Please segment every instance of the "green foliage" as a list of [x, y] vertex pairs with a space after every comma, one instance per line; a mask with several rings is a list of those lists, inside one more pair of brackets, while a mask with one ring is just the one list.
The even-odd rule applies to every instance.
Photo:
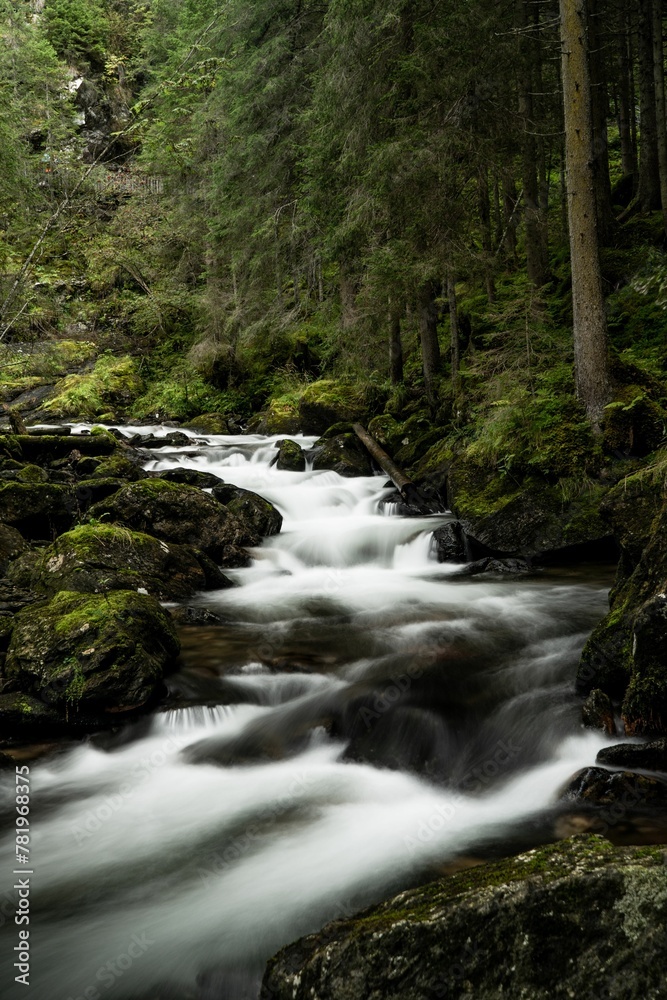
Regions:
[[100, 68], [104, 65], [105, 51], [108, 34], [108, 24], [104, 4], [96, 0], [46, 0], [43, 13], [47, 37], [58, 55], [71, 62], [87, 61], [96, 68]]
[[87, 419], [109, 415], [118, 409], [124, 409], [141, 390], [142, 383], [137, 371], [134, 359], [127, 357], [116, 358], [109, 354], [104, 354], [97, 361], [92, 371], [67, 376], [56, 385], [56, 395], [44, 405], [44, 409], [56, 418], [70, 416]]

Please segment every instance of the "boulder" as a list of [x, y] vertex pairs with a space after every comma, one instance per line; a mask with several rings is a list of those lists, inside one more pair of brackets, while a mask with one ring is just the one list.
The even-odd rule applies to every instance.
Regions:
[[256, 545], [261, 538], [278, 534], [282, 527], [283, 518], [279, 511], [267, 500], [255, 493], [229, 484], [215, 486], [212, 491], [212, 496], [222, 504], [236, 517], [245, 524], [248, 538], [257, 536]]
[[183, 426], [196, 432], [208, 435], [225, 435], [229, 434], [229, 429], [226, 417], [220, 413], [210, 413], [199, 415], [183, 425]]
[[73, 492], [79, 509], [82, 513], [94, 504], [105, 500], [126, 485], [126, 481], [118, 478], [104, 478], [100, 479], [81, 480], [73, 486]]
[[209, 489], [221, 485], [224, 481], [220, 477], [208, 472], [180, 467], [153, 474], [154, 478], [159, 478], [165, 481], [183, 484], [197, 487], [201, 489]]
[[265, 995], [276, 1000], [407, 1000], [445, 997], [487, 1000], [567, 1000], [575, 998], [621, 997], [625, 1000], [660, 1000], [664, 984], [664, 957], [667, 947], [667, 868], [663, 849], [616, 849], [599, 836], [583, 836], [532, 851], [519, 856], [465, 870], [402, 894], [353, 918], [339, 921], [282, 949], [269, 963], [264, 979]]
[[12, 482], [0, 486], [0, 522], [15, 528], [28, 539], [49, 539], [69, 529], [75, 522], [78, 511], [75, 497], [70, 489], [61, 485], [38, 483], [22, 483]]
[[5, 677], [16, 682], [24, 692], [55, 708], [61, 716], [76, 715], [113, 716], [139, 709], [152, 699], [161, 689], [165, 669], [178, 654], [179, 644], [169, 617], [155, 598], [132, 591], [114, 591], [103, 595], [60, 592], [47, 604], [26, 609], [17, 615], [5, 668]]
[[345, 477], [369, 476], [373, 474], [369, 458], [367, 453], [354, 434], [340, 434], [331, 438], [321, 439], [315, 444], [314, 449], [313, 470], [332, 470]]
[[601, 767], [588, 767], [576, 775], [568, 784], [561, 797], [570, 802], [577, 802], [602, 807], [612, 806], [624, 810], [620, 817], [627, 816], [630, 810], [641, 810], [658, 807], [663, 810], [667, 808], [667, 782], [630, 771], [611, 771]]
[[258, 536], [248, 530], [247, 523], [213, 497], [195, 487], [167, 482], [161, 479], [146, 479], [126, 486], [105, 501], [93, 505], [88, 512], [91, 518], [109, 520], [168, 542], [190, 545], [200, 549], [222, 566], [244, 566], [248, 557], [241, 546], [257, 544]]
[[623, 743], [604, 748], [598, 752], [596, 761], [607, 766], [634, 769], [638, 768], [652, 771], [667, 772], [667, 739], [661, 739], [643, 744]]
[[117, 441], [111, 434], [104, 432], [99, 434], [69, 436], [65, 435], [22, 435], [6, 436], [5, 441], [12, 452], [18, 452], [15, 457], [21, 457], [26, 461], [42, 466], [50, 462], [68, 458], [74, 450], [82, 456], [104, 457], [112, 455], [117, 447]]
[[15, 562], [10, 569], [9, 579], [20, 586], [30, 587], [39, 593], [51, 595], [63, 590], [84, 593], [105, 593], [111, 590], [144, 590], [161, 600], [179, 600], [211, 587], [221, 589], [232, 584], [207, 557], [188, 546], [169, 544], [149, 535], [110, 525], [84, 525], [60, 536], [55, 543], [41, 553], [30, 553]]
[[146, 478], [148, 474], [135, 462], [121, 454], [116, 454], [104, 460], [103, 460], [87, 478], [96, 479], [118, 479], [130, 481], [137, 481], [141, 479]]
[[36, 697], [19, 692], [0, 693], [0, 729], [2, 745], [14, 739], [38, 738], [42, 740], [46, 736], [59, 734], [63, 728], [63, 723], [59, 712], [54, 708], [45, 704]]
[[279, 470], [297, 472], [305, 471], [306, 467], [306, 457], [300, 445], [296, 442], [286, 438], [278, 443], [279, 449], [276, 461], [276, 466]]
[[18, 530], [6, 524], [0, 524], [0, 574], [4, 574], [9, 564], [26, 550], [27, 544]]
[[432, 545], [439, 563], [465, 563], [467, 559], [465, 534], [459, 521], [450, 521], [433, 532], [433, 540]]
[[367, 415], [367, 408], [364, 389], [356, 384], [323, 379], [308, 385], [302, 394], [299, 403], [299, 413], [304, 432], [323, 434], [331, 425], [342, 422], [351, 423], [358, 421], [364, 422]]
[[262, 415], [252, 419], [248, 425], [248, 431], [270, 435], [279, 434], [291, 434], [298, 433], [301, 429], [302, 422], [299, 410], [298, 400], [294, 394], [286, 394], [282, 396], [272, 399], [267, 409]]

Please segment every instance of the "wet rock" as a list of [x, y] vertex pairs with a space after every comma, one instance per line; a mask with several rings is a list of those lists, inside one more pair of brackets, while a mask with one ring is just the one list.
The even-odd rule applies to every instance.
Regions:
[[610, 697], [599, 689], [593, 689], [582, 706], [582, 717], [585, 728], [604, 731], [609, 735], [614, 735], [616, 731], [613, 706]]
[[85, 436], [50, 435], [46, 436], [22, 435], [13, 436], [12, 448], [18, 449], [19, 453], [17, 457], [22, 457], [26, 461], [42, 466], [55, 461], [68, 458], [74, 450], [82, 456], [90, 456], [101, 458], [112, 455], [117, 446], [117, 441], [111, 434], [104, 433]]
[[15, 528], [28, 539], [49, 539], [67, 530], [74, 524], [77, 513], [76, 502], [71, 490], [64, 486], [52, 484], [29, 484], [12, 482], [0, 486], [0, 522]]
[[303, 429], [307, 433], [323, 433], [334, 424], [344, 422], [350, 424], [356, 421], [364, 421], [367, 414], [367, 406], [363, 391], [358, 385], [325, 379], [309, 384], [302, 394], [299, 403], [299, 413]]
[[82, 480], [73, 486], [73, 493], [80, 511], [85, 512], [92, 505], [107, 499], [126, 485], [126, 481], [116, 478]]
[[532, 571], [530, 565], [525, 559], [517, 558], [504, 558], [486, 557], [462, 566], [454, 575], [458, 577], [471, 577], [486, 573], [507, 576], [524, 575]]
[[104, 595], [76, 594], [62, 591], [48, 603], [18, 613], [5, 667], [6, 677], [17, 682], [22, 690], [57, 710], [62, 716], [119, 714], [139, 709], [161, 690], [164, 671], [178, 653], [179, 645], [171, 620], [155, 598], [129, 591], [114, 591]]
[[225, 624], [225, 619], [219, 615], [205, 608], [186, 606], [181, 606], [170, 610], [171, 618], [175, 625], [180, 626], [195, 626], [218, 625]]
[[603, 748], [598, 753], [596, 761], [610, 767], [618, 767], [632, 769], [636, 768], [667, 773], [667, 739], [661, 739], [643, 744], [635, 744], [625, 743]]
[[403, 425], [398, 423], [396, 419], [388, 413], [373, 417], [368, 424], [367, 430], [383, 448], [389, 449], [391, 455], [400, 447], [402, 441], [405, 437], [403, 430]]
[[610, 771], [601, 767], [588, 767], [575, 776], [566, 787], [562, 796], [564, 800], [586, 803], [597, 806], [615, 806], [623, 810], [623, 814], [638, 808], [654, 807], [667, 808], [667, 782], [630, 771]]
[[203, 551], [220, 565], [229, 566], [245, 565], [248, 557], [241, 546], [258, 544], [258, 535], [249, 531], [247, 523], [213, 497], [192, 486], [166, 482], [160, 479], [148, 479], [126, 486], [108, 499], [91, 507], [89, 513], [90, 518], [112, 520], [133, 530], [149, 534], [168, 542], [190, 545]]
[[19, 692], [0, 693], [0, 732], [3, 745], [8, 741], [18, 738], [45, 737], [59, 732], [63, 729], [61, 717], [57, 710], [45, 704], [36, 697]]
[[467, 562], [465, 534], [459, 521], [451, 521], [436, 530], [433, 534], [433, 546], [439, 563], [463, 563]]
[[98, 468], [102, 464], [100, 460], [91, 456], [83, 457], [76, 463], [76, 474], [83, 477], [87, 477], [93, 474]]
[[6, 524], [0, 524], [0, 573], [4, 573], [11, 561], [15, 559], [23, 553], [27, 549], [27, 544], [18, 530]]
[[209, 435], [225, 435], [229, 434], [229, 428], [227, 419], [223, 414], [217, 413], [201, 414], [183, 425], [183, 426], [198, 433]]
[[292, 440], [287, 439], [279, 442], [279, 449], [276, 461], [276, 466], [279, 470], [298, 472], [305, 471], [306, 467], [306, 456], [299, 444]]
[[170, 482], [179, 483], [197, 487], [201, 489], [209, 489], [213, 487], [220, 486], [223, 481], [220, 477], [208, 472], [184, 468], [174, 468], [176, 469], [165, 470], [155, 474], [155, 477]]
[[371, 708], [367, 710], [343, 755], [344, 760], [363, 762], [394, 770], [406, 770], [441, 781], [448, 771], [450, 761], [451, 745], [444, 720], [436, 713], [413, 706], [397, 706], [375, 720]]
[[87, 593], [103, 593], [113, 590], [142, 590], [162, 600], [178, 600], [208, 588], [209, 580], [218, 588], [232, 585], [205, 556], [189, 546], [169, 544], [149, 535], [109, 525], [84, 525], [60, 536], [54, 544], [41, 553], [31, 553], [13, 563], [8, 578], [19, 586], [30, 587], [42, 594], [53, 595], [60, 591]]
[[212, 496], [222, 504], [236, 517], [246, 525], [248, 536], [266, 537], [278, 534], [282, 527], [283, 518], [279, 511], [267, 500], [255, 493], [229, 484], [215, 486], [212, 491]]
[[663, 958], [667, 944], [667, 869], [661, 849], [616, 849], [603, 839], [586, 835], [516, 857], [472, 868], [406, 892], [389, 901], [287, 946], [270, 961], [264, 979], [265, 996], [278, 1000], [365, 1000], [371, 997], [394, 1000], [437, 997], [550, 1000], [618, 995], [627, 1000], [659, 1000], [663, 984]]
[[327, 439], [321, 439], [315, 444], [314, 449], [313, 470], [332, 470], [345, 477], [369, 476], [373, 474], [369, 457], [354, 434], [341, 434]]

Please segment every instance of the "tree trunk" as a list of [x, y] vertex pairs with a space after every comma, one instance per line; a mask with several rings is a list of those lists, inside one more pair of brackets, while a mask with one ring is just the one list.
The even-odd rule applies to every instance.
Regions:
[[528, 0], [518, 0], [517, 7], [519, 34], [519, 117], [522, 123], [521, 152], [525, 223], [525, 237], [528, 278], [535, 287], [542, 287], [546, 280], [546, 267], [543, 255], [543, 243], [541, 235], [539, 200], [539, 185], [537, 173], [537, 150], [535, 136], [535, 124], [533, 110], [533, 49], [534, 43], [529, 33], [530, 25], [527, 8]]
[[430, 406], [434, 409], [437, 401], [436, 390], [436, 380], [440, 365], [440, 352], [437, 331], [437, 312], [436, 297], [438, 290], [435, 282], [428, 282], [420, 288], [418, 295], [418, 305], [419, 327], [424, 377], [427, 398]]
[[356, 283], [344, 264], [340, 264], [339, 282], [341, 309], [341, 323], [343, 330], [348, 330], [354, 327], [357, 318], [356, 307], [356, 296], [357, 292]]
[[622, 21], [618, 35], [620, 72], [619, 77], [618, 106], [618, 124], [621, 147], [622, 169], [624, 176], [631, 175], [636, 179], [638, 172], [636, 149], [633, 138], [633, 122], [634, 116], [632, 66], [630, 48], [629, 27], [626, 13], [622, 11]]
[[661, 200], [665, 232], [667, 236], [667, 125], [665, 103], [665, 89], [664, 58], [662, 31], [662, 0], [652, 0], [654, 82], [656, 98], [657, 142]]
[[659, 209], [661, 205], [657, 137], [656, 100], [653, 60], [653, 33], [652, 0], [639, 0], [638, 53], [640, 85], [640, 142], [639, 187], [638, 193], [641, 210], [647, 212]]
[[599, 431], [609, 389], [606, 318], [600, 271], [595, 198], [592, 173], [594, 154], [593, 147], [590, 80], [588, 66], [586, 28], [586, 0], [560, 0], [561, 37], [568, 203], [571, 258], [574, 327], [575, 374], [577, 393], [595, 430]]
[[607, 127], [608, 105], [606, 70], [603, 54], [603, 41], [601, 15], [599, 7], [599, 0], [588, 0], [588, 17], [587, 24], [591, 86], [591, 107], [593, 134], [593, 175], [595, 190], [598, 231], [599, 239], [603, 241], [608, 237], [613, 221], [609, 164]]
[[449, 307], [450, 329], [451, 359], [451, 376], [453, 392], [457, 394], [459, 386], [460, 354], [458, 312], [454, 277], [450, 269], [447, 275], [447, 294]]
[[483, 258], [484, 256], [483, 266], [488, 302], [492, 304], [495, 300], [495, 288], [492, 270], [492, 241], [491, 218], [491, 207], [488, 183], [488, 172], [486, 167], [481, 167], [478, 174], [478, 201], [481, 226]]
[[403, 381], [403, 357], [401, 335], [401, 313], [400, 308], [397, 303], [390, 302], [389, 309], [389, 343], [390, 377], [393, 384], [399, 383]]

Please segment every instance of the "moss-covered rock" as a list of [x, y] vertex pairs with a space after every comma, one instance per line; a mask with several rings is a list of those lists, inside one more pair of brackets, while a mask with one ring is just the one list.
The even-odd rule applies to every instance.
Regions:
[[31, 484], [12, 482], [0, 486], [0, 521], [17, 529], [21, 534], [30, 539], [50, 539], [72, 527], [75, 522], [78, 512], [76, 500], [71, 490], [64, 486], [52, 484]]
[[313, 460], [313, 470], [332, 470], [345, 477], [368, 476], [372, 475], [372, 468], [368, 454], [354, 434], [340, 434], [332, 438], [320, 439], [315, 446], [316, 451]]
[[398, 422], [391, 414], [385, 413], [374, 417], [368, 424], [367, 428], [369, 432], [378, 442], [382, 447], [388, 450], [393, 455], [400, 446], [405, 436], [403, 432], [403, 425]]
[[93, 479], [119, 479], [133, 482], [147, 477], [147, 473], [135, 462], [121, 454], [115, 454], [105, 459], [86, 477]]
[[[600, 514], [600, 506], [605, 493], [603, 485], [584, 489], [572, 499], [566, 499], [559, 488], [535, 477], [519, 480], [482, 468], [465, 457], [458, 457], [450, 464], [448, 482], [448, 502], [461, 521], [467, 534], [489, 549], [504, 553], [535, 557], [586, 544], [610, 541], [611, 530]], [[612, 556], [615, 550], [610, 543], [609, 551]]]
[[184, 484], [197, 487], [201, 489], [209, 489], [213, 487], [221, 485], [224, 481], [221, 477], [217, 476], [212, 473], [181, 467], [162, 471], [155, 477], [170, 482]]
[[17, 615], [4, 673], [24, 691], [57, 710], [63, 716], [80, 714], [112, 717], [141, 708], [161, 689], [164, 670], [179, 652], [179, 644], [168, 615], [154, 598], [131, 591], [113, 591], [106, 596], [61, 592], [48, 603], [24, 610]]
[[605, 407], [603, 423], [603, 439], [606, 450], [628, 456], [635, 455], [641, 457], [648, 455], [659, 446], [664, 437], [667, 414], [663, 408], [648, 396], [644, 388], [637, 385], [628, 385], [618, 390], [616, 394], [618, 398]]
[[168, 542], [189, 545], [200, 549], [221, 565], [236, 566], [245, 564], [247, 556], [241, 547], [256, 544], [257, 536], [248, 530], [246, 521], [239, 518], [213, 497], [194, 487], [150, 478], [126, 486], [108, 499], [93, 505], [88, 512], [90, 518], [121, 524], [133, 530], [145, 533]]
[[30, 483], [43, 483], [48, 482], [49, 478], [48, 472], [44, 469], [34, 464], [26, 464], [15, 472], [15, 480], [19, 482]]
[[365, 420], [367, 416], [366, 396], [363, 387], [357, 384], [323, 379], [309, 385], [303, 392], [299, 401], [299, 411], [302, 427], [305, 432], [323, 434], [331, 425], [341, 422], [351, 423]]
[[220, 413], [210, 413], [206, 414], [202, 414], [183, 424], [184, 427], [206, 435], [225, 435], [229, 434], [229, 428], [226, 417]]
[[54, 544], [39, 554], [31, 553], [13, 563], [8, 577], [11, 581], [22, 587], [28, 586], [40, 593], [53, 595], [60, 591], [91, 593], [103, 593], [113, 590], [144, 590], [162, 600], [178, 600], [213, 586], [220, 588], [231, 585], [208, 559], [189, 546], [168, 544], [149, 535], [110, 525], [83, 525], [59, 537]]
[[270, 961], [264, 980], [265, 993], [277, 1000], [363, 1000], [409, 1000], [436, 997], [473, 997], [477, 1000], [559, 1000], [612, 996], [630, 1000], [660, 1000], [664, 984], [663, 958], [667, 944], [667, 867], [662, 849], [616, 849], [599, 837], [581, 837], [499, 862], [483, 865], [407, 892], [356, 917], [331, 924], [318, 933], [291, 944]]
[[119, 445], [117, 441], [110, 433], [103, 436], [87, 435], [72, 436], [63, 434], [37, 435], [28, 434], [24, 435], [0, 435], [0, 452], [9, 458], [42, 467], [54, 461], [69, 458], [75, 450], [80, 456], [92, 455], [98, 457], [111, 455]]
[[15, 739], [38, 738], [43, 739], [47, 736], [59, 734], [64, 729], [60, 713], [54, 708], [47, 705], [36, 697], [19, 692], [0, 693], [0, 746]]
[[247, 537], [257, 536], [257, 542], [262, 538], [278, 534], [282, 527], [283, 516], [269, 501], [255, 493], [229, 484], [224, 484], [213, 487], [212, 493], [213, 497], [226, 507], [233, 515], [246, 525]]
[[44, 404], [43, 409], [48, 416], [57, 418], [72, 417], [87, 419], [114, 417], [115, 413], [126, 409], [143, 390], [143, 384], [134, 359], [128, 356], [118, 358], [106, 353], [98, 358], [92, 370], [67, 376], [55, 386], [55, 395]]
[[271, 400], [267, 409], [257, 421], [255, 426], [250, 423], [248, 427], [249, 430], [270, 435], [279, 434], [291, 434], [298, 433], [301, 429], [302, 421], [299, 409], [299, 393], [288, 393]]
[[276, 467], [280, 470], [298, 472], [305, 471], [306, 467], [306, 457], [300, 445], [295, 441], [289, 439], [285, 439], [279, 443], [279, 449], [276, 461]]

